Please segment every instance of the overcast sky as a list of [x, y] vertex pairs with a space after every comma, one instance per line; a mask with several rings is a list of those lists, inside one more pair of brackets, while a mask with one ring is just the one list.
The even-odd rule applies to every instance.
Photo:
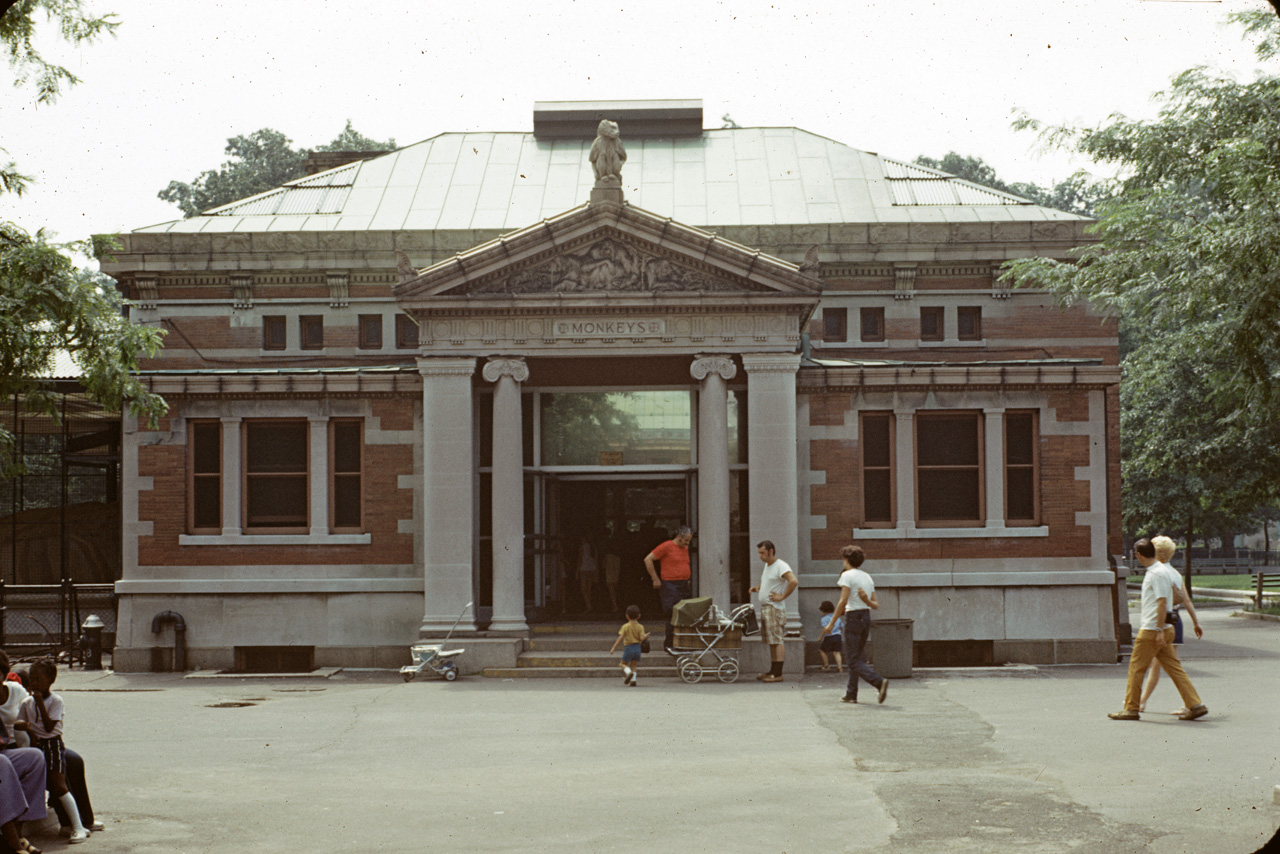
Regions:
[[708, 127], [719, 127], [726, 112], [741, 126], [796, 126], [862, 149], [906, 160], [954, 151], [983, 157], [1006, 181], [1054, 182], [1080, 166], [1059, 155], [1038, 155], [1034, 136], [1009, 129], [1014, 108], [1053, 123], [1097, 123], [1114, 112], [1152, 116], [1151, 94], [1184, 69], [1203, 64], [1240, 77], [1252, 77], [1258, 63], [1237, 29], [1221, 23], [1230, 11], [1267, 7], [1263, 0], [1078, 0], [1068, 3], [1028, 0], [773, 2], [539, 0], [517, 3], [376, 0], [362, 5], [315, 0], [84, 0], [96, 12], [114, 11], [122, 22], [118, 37], [74, 50], [46, 38], [43, 51], [84, 79], [52, 106], [36, 108], [32, 90], [0, 87], [0, 148], [37, 182], [22, 199], [0, 196], [0, 215], [32, 230], [45, 225], [66, 241], [181, 218], [178, 210], [155, 196], [171, 179], [189, 181], [224, 162], [226, 138], [268, 127], [279, 129], [300, 146], [324, 145], [339, 133], [348, 117], [364, 135], [406, 145], [446, 131], [529, 131], [534, 100], [702, 98]]

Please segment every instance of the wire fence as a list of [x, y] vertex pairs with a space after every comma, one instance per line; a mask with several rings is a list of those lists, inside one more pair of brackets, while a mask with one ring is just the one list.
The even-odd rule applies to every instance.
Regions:
[[52, 381], [55, 413], [27, 411], [26, 402], [15, 395], [7, 407], [0, 406], [0, 425], [15, 437], [9, 457], [0, 461], [0, 623], [0, 645], [15, 657], [60, 656], [65, 659], [76, 659], [83, 620], [93, 613], [104, 622], [104, 648], [114, 645], [117, 615], [114, 583], [121, 575], [120, 457], [121, 417], [88, 399], [76, 382]]

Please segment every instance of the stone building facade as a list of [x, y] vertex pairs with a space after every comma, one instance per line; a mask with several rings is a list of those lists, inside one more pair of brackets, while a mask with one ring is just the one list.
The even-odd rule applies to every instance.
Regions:
[[[156, 428], [127, 420], [124, 433], [124, 560], [115, 666], [140, 671], [164, 663], [164, 644], [149, 630], [155, 613], [182, 612], [193, 666], [229, 667], [294, 655], [313, 665], [399, 666], [411, 642], [456, 628], [468, 637], [468, 667], [513, 662], [536, 623], [562, 620], [585, 604], [573, 575], [582, 540], [623, 557], [620, 597], [644, 599], [641, 558], [676, 523], [695, 528], [697, 590], [723, 603], [746, 601], [756, 541], [771, 538], [802, 580], [788, 623], [800, 636], [816, 636], [817, 602], [832, 597], [842, 544], [862, 544], [881, 592], [881, 617], [911, 617], [921, 661], [1115, 661], [1112, 553], [1119, 551], [1117, 329], [1083, 305], [1060, 310], [1046, 293], [1009, 289], [997, 279], [1004, 260], [1032, 255], [1064, 258], [1085, 240], [1089, 221], [792, 128], [702, 130], [700, 102], [537, 104], [533, 133], [444, 134], [393, 152], [344, 164], [190, 219], [134, 230], [104, 266], [134, 303], [133, 318], [167, 329], [166, 345], [144, 372], [172, 409]], [[598, 119], [617, 119], [628, 156], [619, 188], [595, 189], [588, 153]], [[613, 618], [602, 584], [594, 612]]]

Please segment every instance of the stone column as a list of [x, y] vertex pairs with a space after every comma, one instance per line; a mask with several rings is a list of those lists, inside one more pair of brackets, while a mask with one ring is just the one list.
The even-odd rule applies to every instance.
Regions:
[[524, 535], [522, 411], [520, 383], [529, 377], [528, 365], [519, 357], [488, 360], [483, 369], [484, 380], [494, 383], [492, 454], [492, 531], [493, 613], [490, 631], [527, 632], [524, 609]]
[[[741, 358], [748, 377], [748, 457], [750, 484], [750, 537], [753, 555], [756, 543], [767, 538], [775, 543], [777, 553], [798, 575], [801, 559], [798, 550], [798, 485], [796, 407], [796, 375], [800, 360], [799, 355], [790, 353], [744, 354]], [[787, 601], [787, 634], [799, 633], [801, 627], [798, 606], [799, 596], [794, 594]], [[752, 559], [753, 586], [758, 581], [759, 561]]]
[[241, 442], [242, 420], [238, 417], [222, 417], [221, 421], [222, 443], [222, 536], [236, 536], [242, 534], [241, 486], [243, 465], [241, 455]]
[[313, 536], [323, 536], [329, 533], [328, 502], [329, 491], [328, 462], [328, 419], [322, 415], [309, 418], [309, 504], [310, 510], [309, 533]]
[[914, 409], [895, 409], [894, 414], [895, 432], [893, 454], [893, 461], [897, 494], [896, 525], [897, 529], [914, 528], [916, 515], [915, 500], [914, 423]]
[[701, 382], [699, 393], [698, 466], [698, 514], [697, 523], [699, 570], [699, 596], [710, 596], [720, 608], [727, 610], [731, 603], [729, 562], [730, 548], [730, 497], [726, 382], [736, 376], [736, 365], [728, 356], [697, 356], [691, 367], [691, 376]]
[[985, 528], [1005, 528], [1004, 485], [1004, 439], [1003, 422], [1005, 409], [1001, 408], [985, 408], [983, 412], [985, 429], [984, 454], [984, 476], [986, 500], [985, 507]]
[[[474, 358], [419, 357], [418, 366], [423, 379], [423, 493], [424, 616], [420, 631], [423, 636], [447, 632], [468, 602], [473, 602], [472, 555], [474, 534], [473, 513], [472, 376], [476, 367]], [[458, 625], [459, 630], [474, 631], [474, 607]]]

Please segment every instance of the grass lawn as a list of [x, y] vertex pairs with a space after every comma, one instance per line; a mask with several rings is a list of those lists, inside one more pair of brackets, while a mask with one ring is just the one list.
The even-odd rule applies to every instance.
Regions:
[[[1241, 590], [1256, 590], [1256, 581], [1252, 575], [1239, 574], [1219, 575], [1201, 575], [1197, 574], [1193, 576], [1192, 586], [1198, 588], [1211, 588]], [[1138, 584], [1142, 583], [1142, 576], [1128, 576], [1127, 582]]]

